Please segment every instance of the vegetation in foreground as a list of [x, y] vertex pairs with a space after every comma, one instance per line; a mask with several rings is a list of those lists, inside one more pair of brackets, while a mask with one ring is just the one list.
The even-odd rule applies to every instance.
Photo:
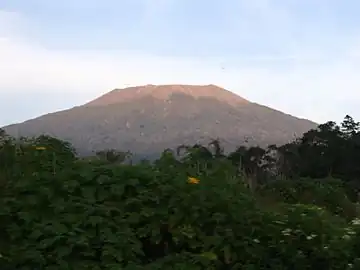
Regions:
[[179, 147], [177, 153], [166, 149], [160, 158], [153, 163], [145, 161], [137, 164], [125, 162], [129, 155], [114, 151], [104, 151], [98, 154], [98, 158], [79, 159], [70, 144], [47, 136], [16, 139], [1, 132], [0, 139], [0, 263], [1, 269], [128, 269], [302, 269], [360, 269], [360, 221], [358, 217], [357, 204], [360, 185], [360, 139], [359, 124], [348, 115], [340, 126], [332, 122], [320, 125], [317, 130], [310, 131], [296, 141], [280, 147], [271, 146], [267, 149], [240, 147], [232, 153], [225, 155], [217, 141], [206, 147], [199, 145]]

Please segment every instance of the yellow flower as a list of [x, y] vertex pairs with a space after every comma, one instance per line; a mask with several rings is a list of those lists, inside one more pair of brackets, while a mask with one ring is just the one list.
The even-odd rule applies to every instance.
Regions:
[[34, 148], [37, 150], [46, 150], [46, 148], [42, 146], [38, 146]]
[[194, 177], [188, 177], [188, 183], [193, 184], [197, 184], [201, 181], [200, 180]]

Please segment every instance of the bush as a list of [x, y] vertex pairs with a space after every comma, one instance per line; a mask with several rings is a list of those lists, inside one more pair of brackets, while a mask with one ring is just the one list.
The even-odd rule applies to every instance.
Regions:
[[355, 218], [357, 214], [356, 205], [350, 201], [347, 195], [343, 184], [340, 180], [328, 178], [329, 179], [309, 179], [287, 180], [279, 180], [268, 183], [261, 188], [259, 192], [262, 197], [274, 198], [272, 199], [277, 202], [282, 201], [291, 204], [295, 204], [299, 203], [319, 206], [324, 208], [335, 215], [338, 215], [347, 219], [348, 220]]

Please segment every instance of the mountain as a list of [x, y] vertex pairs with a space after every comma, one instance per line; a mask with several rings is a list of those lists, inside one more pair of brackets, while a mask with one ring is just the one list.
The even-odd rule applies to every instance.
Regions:
[[264, 146], [271, 144], [282, 144], [290, 141], [318, 125], [308, 120], [300, 119], [270, 108], [249, 101], [229, 91], [214, 85], [147, 85], [114, 90], [86, 104], [66, 110], [48, 114], [17, 124], [4, 127], [5, 131], [14, 136], [33, 136], [41, 134], [48, 134], [72, 142], [81, 154], [88, 154], [92, 151], [107, 149], [129, 150], [134, 153], [146, 156], [156, 154], [167, 148], [173, 148], [181, 144], [207, 143], [212, 139], [220, 139], [225, 149], [231, 150], [247, 141], [248, 144]]

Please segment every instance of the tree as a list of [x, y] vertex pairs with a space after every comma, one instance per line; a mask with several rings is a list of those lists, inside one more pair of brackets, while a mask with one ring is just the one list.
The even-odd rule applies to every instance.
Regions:
[[122, 163], [126, 161], [127, 159], [131, 157], [131, 153], [129, 151], [125, 152], [112, 149], [108, 150], [105, 150], [97, 151], [96, 154], [99, 158], [106, 161], [110, 163]]
[[209, 144], [210, 148], [211, 146], [213, 150], [212, 156], [213, 154], [213, 158], [223, 158], [224, 156], [224, 148], [222, 147], [219, 139], [214, 139], [216, 140], [212, 140]]
[[5, 138], [7, 135], [4, 129], [0, 128], [0, 138]]
[[264, 179], [266, 163], [268, 160], [265, 159], [266, 150], [265, 150], [260, 147], [252, 147], [248, 148], [244, 146], [240, 146], [233, 152], [229, 154], [227, 158], [238, 168], [238, 172], [243, 174], [247, 176], [248, 184], [252, 189], [256, 189], [256, 187], [259, 181], [263, 181]]
[[360, 169], [358, 165], [360, 158], [360, 142], [359, 123], [353, 120], [348, 114], [344, 119], [340, 126], [332, 121], [319, 125], [317, 129], [311, 130], [295, 141], [291, 143], [278, 147], [279, 158], [278, 163], [279, 171], [288, 178], [301, 177], [322, 178], [330, 176], [341, 179], [349, 185], [348, 192], [354, 200], [355, 196], [354, 191], [360, 191], [360, 184], [359, 179], [360, 173]]
[[341, 130], [345, 137], [348, 138], [349, 138], [355, 135], [359, 132], [360, 127], [360, 123], [359, 122], [355, 122], [353, 118], [351, 116], [347, 115], [346, 115], [342, 123], [341, 124]]
[[211, 160], [213, 157], [213, 155], [209, 149], [199, 144], [195, 144], [192, 146], [184, 145], [180, 145], [177, 149], [176, 151], [178, 156], [182, 156], [182, 159], [188, 161], [201, 159], [202, 160]]

